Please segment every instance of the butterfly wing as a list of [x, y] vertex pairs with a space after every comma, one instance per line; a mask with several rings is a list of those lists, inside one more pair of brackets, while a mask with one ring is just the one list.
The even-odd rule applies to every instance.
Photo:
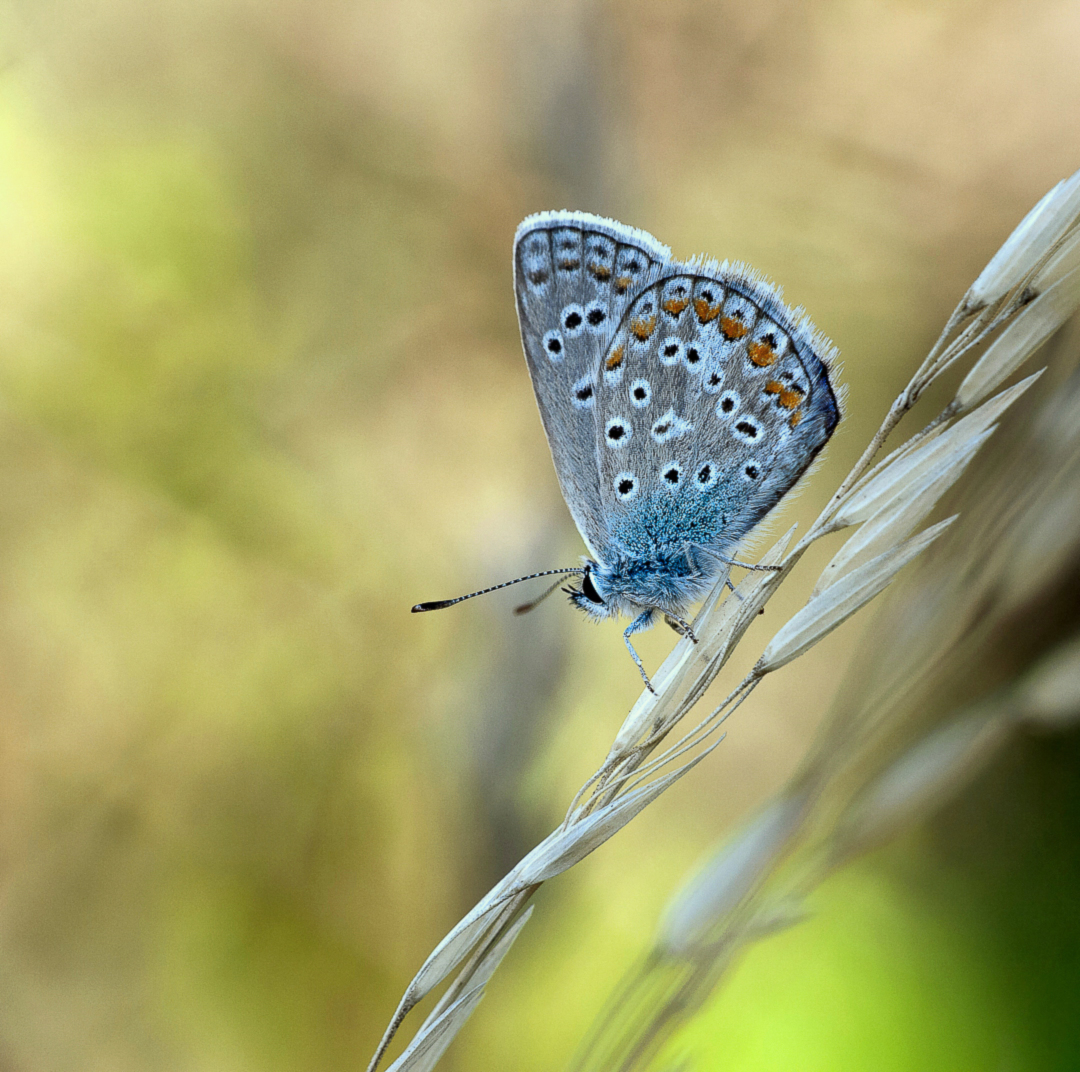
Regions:
[[804, 473], [835, 429], [840, 413], [825, 364], [834, 351], [803, 317], [784, 306], [775, 290], [743, 269], [693, 263], [669, 265], [662, 278], [635, 296], [605, 352], [597, 397], [596, 448], [601, 508], [614, 542], [632, 557], [646, 558], [692, 545], [728, 554]]
[[514, 284], [523, 346], [558, 479], [574, 521], [591, 551], [596, 554], [610, 542], [601, 499], [596, 459], [596, 402], [600, 362], [632, 298], [658, 278], [671, 252], [646, 233], [585, 213], [553, 212], [530, 216], [518, 227], [514, 249]]

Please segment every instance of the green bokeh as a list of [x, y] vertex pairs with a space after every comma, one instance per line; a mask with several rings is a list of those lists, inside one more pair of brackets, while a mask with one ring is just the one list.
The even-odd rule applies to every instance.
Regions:
[[1080, 855], [1074, 834], [1080, 817], [1079, 744], [1075, 736], [1065, 739], [1022, 740], [937, 817], [898, 843], [832, 877], [811, 897], [809, 920], [750, 948], [725, 987], [670, 1044], [667, 1056], [690, 1055], [701, 1072], [806, 1070], [908, 1072], [1022, 1070], [1026, 1072], [1064, 1072], [1075, 1067], [1080, 1045], [1080, 906], [1074, 894], [1080, 880]]

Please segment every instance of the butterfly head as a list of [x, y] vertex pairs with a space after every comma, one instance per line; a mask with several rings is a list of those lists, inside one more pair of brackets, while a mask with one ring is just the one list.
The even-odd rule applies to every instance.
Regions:
[[590, 559], [586, 559], [580, 582], [580, 587], [569, 585], [562, 590], [569, 595], [571, 603], [579, 608], [591, 618], [598, 621], [620, 613], [620, 607], [611, 600], [606, 583], [603, 568]]
[[646, 556], [615, 554], [609, 562], [584, 558], [579, 582], [563, 588], [571, 602], [595, 621], [621, 616], [636, 616], [646, 608], [681, 617], [690, 605], [703, 597], [725, 569], [725, 559], [716, 557], [699, 548], [683, 547]]
[[578, 586], [568, 585], [563, 589], [569, 596], [571, 602], [593, 620], [598, 621], [613, 617], [638, 615], [643, 608], [651, 607], [674, 613], [680, 613], [688, 599], [700, 595], [697, 589], [687, 589], [684, 579], [673, 584], [675, 577], [668, 564], [629, 559], [619, 556], [610, 564], [585, 558]]

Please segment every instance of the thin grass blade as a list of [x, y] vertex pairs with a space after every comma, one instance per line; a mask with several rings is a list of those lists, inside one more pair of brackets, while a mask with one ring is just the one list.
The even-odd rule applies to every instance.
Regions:
[[950, 428], [911, 451], [900, 456], [891, 464], [875, 473], [868, 481], [856, 485], [836, 509], [836, 525], [841, 527], [866, 521], [880, 510], [888, 509], [907, 488], [919, 481], [927, 474], [947, 462], [950, 456], [963, 454], [968, 444], [991, 426], [1041, 375], [1040, 371], [1015, 384], [958, 421]]
[[924, 473], [920, 479], [908, 487], [895, 505], [872, 516], [845, 542], [823, 571], [812, 594], [812, 599], [857, 567], [883, 553], [903, 540], [923, 521], [944, 494], [957, 480], [980, 447], [993, 432], [989, 429], [965, 443], [961, 441], [954, 453], [947, 454], [940, 464]]
[[492, 923], [501, 902], [506, 897], [500, 896], [505, 880], [468, 913], [442, 940], [415, 976], [406, 993], [406, 999], [411, 1007], [418, 1002], [443, 981], [470, 954]]
[[1032, 286], [1040, 293], [1047, 291], [1061, 279], [1080, 267], [1080, 227], [1077, 227], [1065, 238], [1061, 245], [1035, 277]]
[[807, 650], [881, 592], [900, 569], [920, 553], [954, 521], [954, 517], [938, 523], [917, 536], [857, 568], [811, 600], [790, 619], [773, 638], [755, 667], [755, 674], [762, 675], [774, 671]]
[[484, 995], [484, 986], [477, 986], [467, 992], [431, 1023], [424, 1025], [403, 1053], [388, 1068], [387, 1072], [431, 1072], [460, 1029], [469, 1018]]
[[1039, 663], [1029, 676], [1019, 699], [1024, 720], [1044, 726], [1063, 729], [1080, 720], [1080, 636], [1061, 645]]
[[521, 931], [532, 916], [535, 906], [529, 906], [507, 929], [491, 947], [477, 966], [470, 981], [473, 987], [486, 985], [519, 935]]
[[963, 308], [973, 311], [993, 303], [1019, 284], [1036, 266], [1041, 258], [1075, 223], [1080, 212], [1080, 171], [1055, 185], [1028, 213], [972, 284], [962, 304]]
[[605, 842], [701, 760], [703, 753], [675, 771], [626, 794], [567, 827], [560, 827], [524, 858], [510, 874], [507, 879], [512, 889], [516, 890], [548, 880], [573, 866]]
[[736, 908], [751, 891], [798, 826], [807, 807], [804, 793], [774, 800], [723, 845], [713, 858], [671, 901], [661, 922], [657, 944], [666, 951], [676, 955], [684, 953], [699, 943], [722, 918]]
[[961, 411], [966, 411], [979, 404], [1041, 346], [1075, 311], [1080, 301], [1080, 271], [1074, 270], [1062, 278], [1021, 312], [988, 348], [962, 382], [954, 400]]
[[[625, 720], [613, 742], [606, 764], [613, 763], [628, 752], [652, 727], [663, 724], [676, 715], [686, 694], [680, 685], [692, 674], [709, 673], [710, 665], [723, 656], [728, 642], [737, 633], [739, 624], [747, 613], [755, 616], [762, 596], [776, 579], [776, 574], [770, 571], [750, 571], [726, 598], [721, 599], [725, 591], [725, 583], [720, 579], [692, 624], [699, 643], [684, 638], [676, 646], [654, 678], [657, 695], [644, 690]], [[758, 565], [775, 566], [781, 562], [795, 532], [793, 525], [761, 557]], [[695, 687], [690, 693], [698, 694]]]
[[961, 784], [963, 778], [977, 767], [981, 760], [990, 755], [1008, 730], [1010, 710], [1000, 705], [988, 705], [937, 728], [903, 754], [869, 785], [849, 807], [839, 821], [836, 842], [838, 856], [845, 857], [861, 852], [881, 842]]

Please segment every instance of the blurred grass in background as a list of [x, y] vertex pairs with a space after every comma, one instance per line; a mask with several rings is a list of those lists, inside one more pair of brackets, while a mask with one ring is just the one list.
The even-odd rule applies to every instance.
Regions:
[[[1080, 9], [1047, 0], [936, 4], [468, 2], [0, 2], [0, 1070], [362, 1068], [407, 980], [442, 933], [554, 820], [599, 759], [640, 684], [614, 628], [593, 630], [554, 601], [524, 620], [509, 617], [516, 592], [419, 620], [408, 606], [570, 561], [581, 550], [555, 483], [517, 337], [510, 282], [512, 229], [527, 212], [564, 207], [598, 211], [651, 230], [677, 252], [746, 259], [782, 284], [844, 351], [849, 414], [820, 473], [783, 517], [806, 520], [855, 456], [964, 289], [1025, 210], [1080, 162]], [[1076, 743], [1044, 742], [1020, 750], [975, 801], [822, 891], [821, 922], [757, 948], [703, 1032], [718, 1068], [931, 1068], [905, 1041], [926, 1031], [944, 1068], [1067, 1068], [1068, 1045], [1001, 1047], [1003, 1017], [1080, 982], [1076, 936], [1054, 943], [1076, 879]], [[833, 693], [862, 625], [855, 621], [755, 695], [712, 760], [587, 864], [553, 885], [446, 1068], [560, 1068], [613, 984], [648, 940], [658, 909], [691, 861], [793, 770]], [[967, 837], [1003, 793], [1016, 850], [990, 872]], [[770, 977], [814, 995], [819, 1063], [810, 1062], [806, 1002], [754, 981]], [[1044, 977], [1030, 932], [1059, 951], [1058, 970]], [[639, 649], [653, 668], [673, 641], [657, 629]], [[1043, 894], [1018, 913], [1021, 874], [1037, 875]], [[778, 598], [776, 621], [798, 604], [795, 590]], [[933, 987], [957, 996], [957, 1015], [932, 997]], [[880, 1001], [864, 1002], [873, 979], [889, 981]]]

